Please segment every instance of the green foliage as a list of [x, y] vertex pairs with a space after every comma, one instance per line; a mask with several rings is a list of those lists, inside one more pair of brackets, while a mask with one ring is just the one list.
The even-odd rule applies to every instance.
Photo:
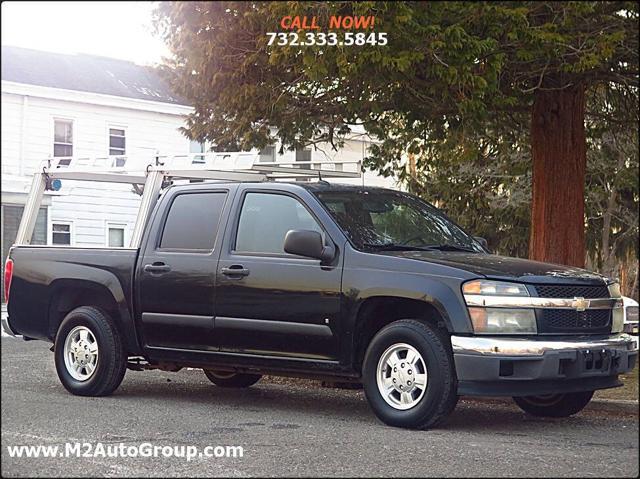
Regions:
[[[526, 125], [513, 124], [510, 135], [489, 140], [489, 131], [480, 139], [471, 139], [466, 151], [444, 147], [444, 151], [434, 151], [432, 156], [440, 159], [436, 162], [429, 162], [417, 167], [414, 175], [403, 169], [402, 177], [412, 191], [436, 203], [468, 230], [486, 238], [494, 252], [526, 258], [530, 231], [531, 180], [530, 168], [531, 156], [527, 141]], [[587, 154], [586, 221], [587, 252], [590, 258], [590, 266], [615, 276], [620, 262], [637, 261], [639, 206], [640, 208], [638, 140], [637, 119], [623, 115], [634, 111], [623, 103], [629, 99], [617, 98], [610, 92], [606, 100], [598, 95], [592, 95], [588, 106], [591, 114], [587, 127], [589, 146]], [[604, 227], [604, 218], [610, 208], [611, 219], [609, 228]], [[604, 235], [609, 235], [608, 246], [604, 245]], [[609, 204], [613, 192], [615, 201]], [[475, 148], [484, 142], [484, 148]], [[607, 118], [609, 112], [615, 120]], [[613, 264], [606, 264], [609, 257]], [[615, 128], [610, 127], [613, 120]]]
[[[196, 106], [184, 130], [189, 137], [212, 142], [220, 149], [261, 148], [278, 140], [288, 149], [327, 141], [338, 148], [353, 125], [361, 125], [370, 136], [380, 140], [370, 150], [365, 163], [385, 175], [399, 176], [412, 190], [441, 205], [464, 226], [487, 237], [492, 246], [505, 253], [526, 256], [529, 228], [531, 167], [528, 125], [534, 95], [541, 89], [565, 88], [577, 84], [586, 85], [589, 105], [589, 248], [596, 252], [602, 236], [596, 233], [604, 210], [602, 202], [613, 185], [620, 183], [619, 207], [626, 210], [637, 209], [638, 185], [631, 179], [637, 171], [637, 155], [619, 168], [612, 168], [609, 131], [638, 129], [638, 3], [626, 2], [367, 2], [162, 2], [157, 12], [157, 26], [174, 54], [164, 69], [175, 90]], [[388, 32], [389, 46], [268, 46], [266, 33], [280, 31], [279, 20], [286, 15], [315, 16], [319, 25], [327, 25], [330, 15], [375, 15], [375, 30]], [[614, 146], [637, 147], [630, 135], [618, 135]], [[634, 234], [627, 234], [618, 244], [637, 244], [637, 215]], [[614, 220], [616, 231], [628, 231], [629, 220]], [[415, 161], [414, 175], [406, 168], [409, 155]]]
[[[587, 232], [587, 246], [592, 264], [606, 273], [615, 272], [619, 263], [638, 255], [640, 193], [638, 184], [640, 163], [638, 145], [638, 106], [634, 99], [626, 96], [623, 91], [598, 89], [592, 93], [590, 106], [592, 114], [587, 126], [589, 148], [588, 152], [586, 200]], [[611, 113], [614, 118], [607, 118], [606, 112]], [[606, 225], [608, 215], [610, 224]]]

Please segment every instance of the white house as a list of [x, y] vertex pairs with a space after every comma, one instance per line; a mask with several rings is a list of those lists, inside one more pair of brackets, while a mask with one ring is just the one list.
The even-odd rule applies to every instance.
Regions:
[[[2, 265], [15, 236], [32, 175], [45, 159], [57, 156], [126, 158], [127, 166], [144, 168], [157, 154], [169, 156], [205, 151], [202, 145], [188, 140], [179, 130], [192, 108], [174, 95], [152, 69], [126, 61], [87, 55], [67, 55], [3, 46], [2, 51], [1, 123], [2, 209]], [[126, 246], [134, 225], [139, 199], [128, 186], [64, 181], [58, 192], [47, 192], [32, 243], [43, 244], [110, 246]], [[361, 136], [348, 141], [339, 152], [332, 151], [330, 147], [289, 152], [279, 156], [277, 144], [260, 152], [260, 161], [362, 160], [367, 148], [366, 137]], [[363, 180], [369, 185], [393, 186], [392, 182], [368, 172]]]

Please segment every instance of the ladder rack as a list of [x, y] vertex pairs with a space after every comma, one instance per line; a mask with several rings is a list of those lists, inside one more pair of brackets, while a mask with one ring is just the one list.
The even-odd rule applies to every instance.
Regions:
[[[360, 161], [318, 161], [260, 162], [258, 154], [242, 152], [217, 152], [170, 156], [155, 156], [151, 164], [145, 165], [136, 159], [123, 156], [114, 156], [94, 158], [78, 157], [63, 157], [49, 158], [42, 162], [41, 171], [35, 173], [16, 237], [15, 245], [29, 245], [45, 190], [51, 186], [53, 180], [72, 180], [127, 184], [132, 184], [138, 192], [143, 185], [141, 201], [130, 244], [131, 248], [139, 248], [144, 228], [163, 188], [173, 180], [204, 180], [234, 182], [256, 182], [282, 180], [307, 181], [313, 179], [342, 178], [360, 178], [362, 165]], [[132, 163], [141, 165], [137, 170], [128, 165]], [[356, 171], [343, 171], [345, 165]]]

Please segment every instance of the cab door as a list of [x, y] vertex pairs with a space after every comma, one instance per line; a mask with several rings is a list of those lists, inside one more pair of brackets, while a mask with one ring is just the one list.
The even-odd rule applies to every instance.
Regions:
[[146, 240], [137, 268], [139, 325], [142, 333], [142, 341], [146, 347], [194, 350], [217, 350], [213, 327], [215, 292], [215, 280], [220, 242], [218, 238], [224, 225], [225, 211], [229, 206], [230, 188], [205, 188], [179, 187], [168, 191], [169, 196], [161, 201], [164, 208], [159, 208]]
[[221, 351], [247, 354], [302, 358], [310, 360], [334, 360], [338, 359], [341, 297], [342, 258], [339, 254], [332, 265], [321, 265], [319, 260], [292, 255], [283, 251], [286, 232], [293, 229], [314, 230], [324, 235], [327, 241], [332, 241], [325, 229], [303, 200], [290, 192], [245, 186], [239, 191], [218, 266], [215, 328]]

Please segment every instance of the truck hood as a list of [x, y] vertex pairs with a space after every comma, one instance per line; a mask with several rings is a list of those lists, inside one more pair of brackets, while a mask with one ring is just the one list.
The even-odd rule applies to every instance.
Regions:
[[500, 279], [530, 283], [542, 283], [594, 285], [602, 285], [607, 279], [599, 274], [575, 267], [546, 263], [524, 259], [487, 254], [481, 254], [461, 252], [435, 251], [389, 251], [379, 253], [388, 256], [398, 257], [431, 263], [459, 269], [489, 278]]

